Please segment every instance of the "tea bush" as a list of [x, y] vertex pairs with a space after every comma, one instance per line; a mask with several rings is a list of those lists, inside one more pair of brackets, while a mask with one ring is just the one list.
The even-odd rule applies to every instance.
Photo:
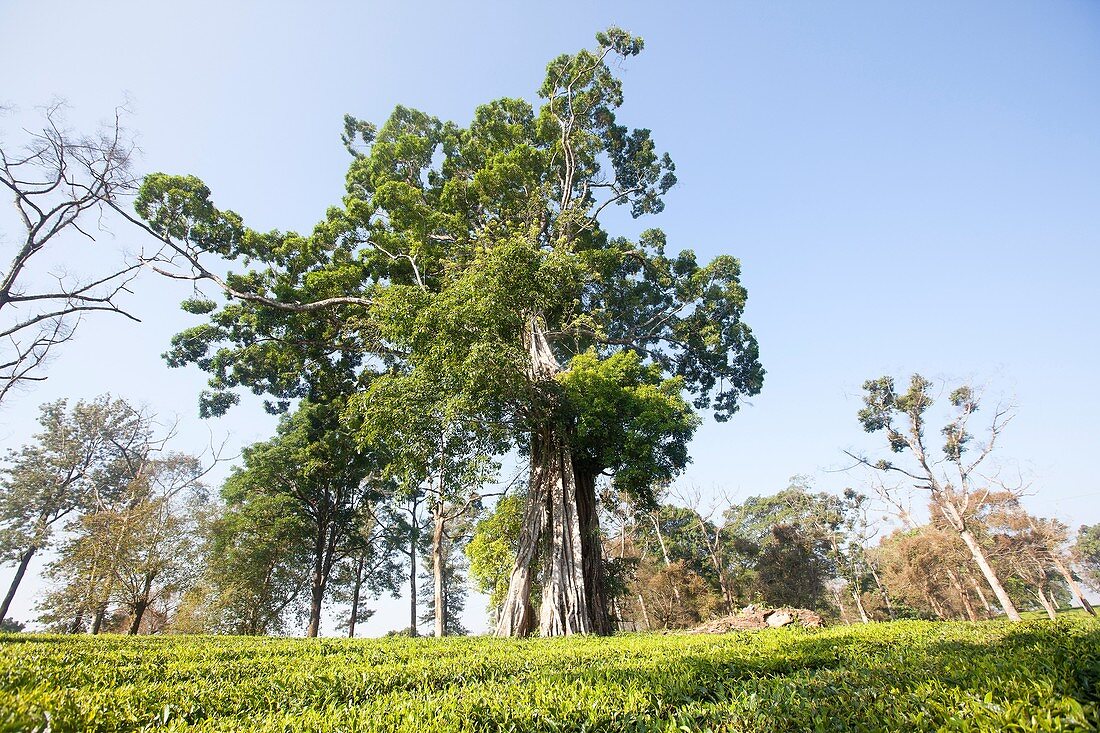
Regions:
[[221, 637], [90, 637], [18, 634], [0, 635], [0, 729], [25, 731], [485, 731], [1063, 731], [1100, 729], [1100, 623], [1088, 618], [1049, 621], [962, 623], [899, 622], [818, 630], [785, 629], [714, 636], [640, 634], [603, 638], [501, 640], [491, 638], [346, 640]]

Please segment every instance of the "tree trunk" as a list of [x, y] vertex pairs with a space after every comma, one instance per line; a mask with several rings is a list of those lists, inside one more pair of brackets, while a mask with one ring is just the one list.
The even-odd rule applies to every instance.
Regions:
[[947, 620], [947, 615], [944, 608], [937, 600], [934, 594], [930, 592], [926, 592], [926, 597], [935, 614], [942, 620]]
[[360, 597], [363, 580], [363, 573], [365, 562], [364, 554], [360, 554], [356, 562], [356, 572], [352, 594], [350, 615], [348, 629], [348, 638], [354, 638], [360, 602]]
[[[499, 636], [525, 635], [531, 631], [534, 623], [530, 600], [532, 565], [541, 542], [545, 549], [545, 566], [540, 613], [540, 631], [543, 637], [579, 633], [608, 633], [610, 628], [603, 574], [595, 491], [596, 470], [574, 464], [568, 429], [558, 425], [552, 412], [542, 416], [542, 425], [531, 435], [531, 480], [515, 564], [497, 630]], [[531, 362], [529, 378], [536, 391], [561, 371], [537, 319], [532, 318], [527, 342]]]
[[548, 485], [549, 513], [549, 545], [547, 555], [547, 569], [540, 611], [540, 632], [543, 637], [597, 632], [589, 608], [590, 603], [585, 584], [586, 567], [580, 513], [577, 498], [578, 489], [571, 450], [553, 426], [547, 426], [536, 439], [542, 443], [539, 451], [546, 469], [542, 474]]
[[94, 617], [93, 624], [90, 630], [90, 635], [97, 635], [100, 633], [105, 617], [107, 608], [106, 605], [100, 605], [96, 610]]
[[840, 619], [842, 621], [847, 625], [851, 623], [848, 619], [847, 610], [844, 605], [841, 593], [835, 587], [830, 591], [832, 595], [834, 602], [837, 606], [839, 611]]
[[130, 627], [128, 631], [129, 636], [138, 634], [142, 618], [147, 607], [147, 603], [138, 601], [134, 606], [134, 616]]
[[[1081, 588], [1073, 574], [1067, 565], [1057, 555], [1052, 553], [1052, 563], [1066, 581], [1074, 595], [1083, 608], [1092, 616], [1097, 616], [1096, 612], [1085, 596]], [[0, 620], [2, 620], [2, 614], [0, 614]]]
[[968, 617], [968, 620], [974, 622], [978, 620], [977, 616], [968, 596], [966, 589], [961, 583], [958, 577], [955, 573], [948, 569], [946, 573], [952, 584], [956, 589], [959, 594], [960, 598]]
[[138, 634], [143, 616], [149, 605], [149, 596], [153, 579], [151, 576], [147, 575], [144, 582], [141, 596], [134, 605], [134, 616], [128, 634], [133, 635]]
[[0, 608], [0, 624], [6, 619], [10, 605], [21, 582], [32, 558], [38, 549], [35, 545], [31, 545], [20, 557], [19, 564], [12, 582]]
[[534, 571], [533, 565], [538, 553], [538, 545], [548, 520], [547, 501], [544, 481], [540, 478], [544, 468], [532, 461], [529, 490], [518, 542], [515, 565], [511, 574], [507, 594], [501, 610], [496, 631], [497, 636], [525, 636], [531, 633], [534, 627], [534, 611], [530, 601], [531, 584]]
[[613, 630], [611, 624], [598, 515], [598, 506], [596, 492], [596, 482], [599, 471], [594, 468], [577, 465], [575, 472], [575, 481], [577, 489], [576, 501], [580, 523], [584, 581], [589, 613], [594, 633], [602, 635], [610, 634]]
[[870, 570], [873, 579], [886, 607], [888, 616], [890, 620], [895, 620], [895, 613], [893, 609], [891, 599], [885, 586], [882, 582], [873, 563], [869, 562], [865, 564]]
[[444, 637], [445, 630], [444, 566], [443, 547], [445, 516], [443, 510], [442, 502], [437, 502], [434, 508], [434, 521], [432, 541], [432, 563], [434, 587], [434, 635], [438, 638]]
[[1046, 594], [1044, 589], [1041, 585], [1036, 588], [1036, 594], [1049, 619], [1053, 621], [1056, 619], [1056, 610], [1053, 604]]
[[638, 594], [637, 598], [643, 619], [646, 625], [646, 631], [651, 631], [652, 629], [646, 605], [642, 595]]
[[1021, 617], [993, 569], [989, 564], [981, 547], [974, 535], [967, 529], [963, 529], [959, 533], [995, 594], [1002, 608], [1011, 621], [1020, 621]]
[[857, 589], [853, 588], [851, 592], [856, 607], [860, 616], [862, 623], [866, 624], [871, 622], [862, 602], [861, 596]]
[[[413, 531], [411, 535], [409, 548], [410, 564], [410, 618], [409, 635], [412, 637], [418, 637], [417, 618], [417, 582], [416, 578], [417, 560], [416, 544], [418, 540], [418, 531]], [[412, 519], [415, 523], [415, 514]]]
[[[664, 562], [666, 567], [669, 567], [671, 563], [666, 544], [657, 517], [656, 512], [648, 514], [652, 521]], [[681, 604], [681, 599], [678, 586], [674, 584], [672, 590], [678, 606]]]
[[987, 597], [978, 582], [972, 577], [970, 577], [970, 582], [978, 597], [988, 617], [993, 617], [993, 609]]
[[319, 635], [320, 618], [326, 581], [324, 570], [324, 561], [325, 533], [322, 529], [318, 534], [315, 544], [313, 561], [314, 566], [310, 584], [310, 599], [309, 622], [307, 630], [307, 637], [314, 638]]

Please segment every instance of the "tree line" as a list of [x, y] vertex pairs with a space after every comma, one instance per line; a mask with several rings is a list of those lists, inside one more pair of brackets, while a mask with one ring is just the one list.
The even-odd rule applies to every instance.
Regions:
[[[325, 609], [335, 611], [339, 631], [350, 636], [372, 615], [370, 600], [407, 590], [410, 624], [401, 633], [466, 634], [461, 617], [471, 585], [486, 595], [492, 624], [503, 614], [520, 543], [528, 484], [515, 479], [502, 486], [499, 463], [486, 453], [471, 461], [459, 436], [435, 436], [437, 473], [410, 477], [406, 464], [361, 449], [340, 405], [303, 403], [281, 420], [274, 438], [249, 446], [214, 498], [204, 480], [218, 458], [187, 455], [170, 449], [175, 429], [122, 399], [106, 396], [70, 406], [64, 399], [41, 407], [40, 431], [23, 448], [8, 453], [0, 477], [0, 555], [16, 569], [0, 611], [1, 623], [35, 553], [53, 551], [44, 573], [50, 589], [37, 602], [38, 622], [58, 632], [286, 634], [305, 624], [307, 636], [317, 636]], [[869, 481], [872, 496], [850, 488], [839, 495], [816, 490], [806, 477], [795, 477], [784, 490], [739, 501], [653, 487], [654, 502], [642, 502], [608, 482], [600, 483], [601, 571], [607, 588], [608, 622], [612, 629], [643, 630], [687, 628], [752, 604], [807, 608], [844, 622], [921, 618], [976, 620], [1041, 608], [1050, 617], [1073, 600], [1092, 613], [1082, 584], [1100, 588], [1100, 525], [1082, 526], [1073, 538], [1066, 524], [1025, 511], [1018, 493], [986, 482], [966, 497], [950, 490], [979, 556], [927, 485], [928, 519], [919, 524], [901, 502], [900, 489]], [[939, 464], [954, 464], [969, 453], [949, 421]], [[881, 383], [867, 382], [866, 401], [881, 402]], [[548, 575], [534, 577], [530, 594], [539, 599]], [[886, 522], [881, 509], [892, 505], [896, 521]], [[927, 392], [931, 384], [916, 376], [912, 383]], [[976, 449], [985, 460], [987, 443]]]

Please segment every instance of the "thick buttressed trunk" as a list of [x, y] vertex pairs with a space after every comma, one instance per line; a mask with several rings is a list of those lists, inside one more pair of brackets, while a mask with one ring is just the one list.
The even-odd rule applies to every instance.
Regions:
[[30, 562], [37, 549], [33, 544], [20, 557], [20, 561], [14, 577], [7, 593], [0, 608], [0, 624], [6, 619], [10, 605], [23, 578]]
[[568, 443], [556, 430], [548, 429], [536, 438], [541, 442], [542, 463], [547, 467], [542, 475], [548, 484], [549, 511], [547, 561], [540, 613], [540, 633], [544, 636], [556, 636], [580, 633], [607, 634], [610, 630], [602, 573], [598, 520], [596, 513], [595, 475], [585, 471], [577, 471]]
[[[611, 631], [603, 574], [595, 485], [597, 472], [574, 461], [569, 429], [556, 423], [549, 413], [531, 437], [531, 478], [515, 564], [496, 633], [500, 636], [522, 636], [534, 631], [534, 615], [530, 599], [535, 560], [541, 550], [543, 586], [538, 628], [543, 637], [581, 633], [606, 634]], [[531, 380], [536, 385], [552, 380], [560, 368], [538, 323], [533, 320], [528, 345], [531, 361]]]

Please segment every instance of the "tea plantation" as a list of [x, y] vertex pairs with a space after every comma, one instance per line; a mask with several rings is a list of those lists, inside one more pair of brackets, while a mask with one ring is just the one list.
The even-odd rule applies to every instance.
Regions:
[[502, 640], [488, 638], [355, 640], [216, 637], [101, 637], [0, 635], [0, 729], [25, 731], [464, 731], [487, 730], [522, 731], [1059, 731], [1100, 729], [1100, 623], [1081, 617], [1046, 621], [963, 623], [900, 622], [814, 631], [790, 629], [719, 636], [646, 634], [601, 638]]

